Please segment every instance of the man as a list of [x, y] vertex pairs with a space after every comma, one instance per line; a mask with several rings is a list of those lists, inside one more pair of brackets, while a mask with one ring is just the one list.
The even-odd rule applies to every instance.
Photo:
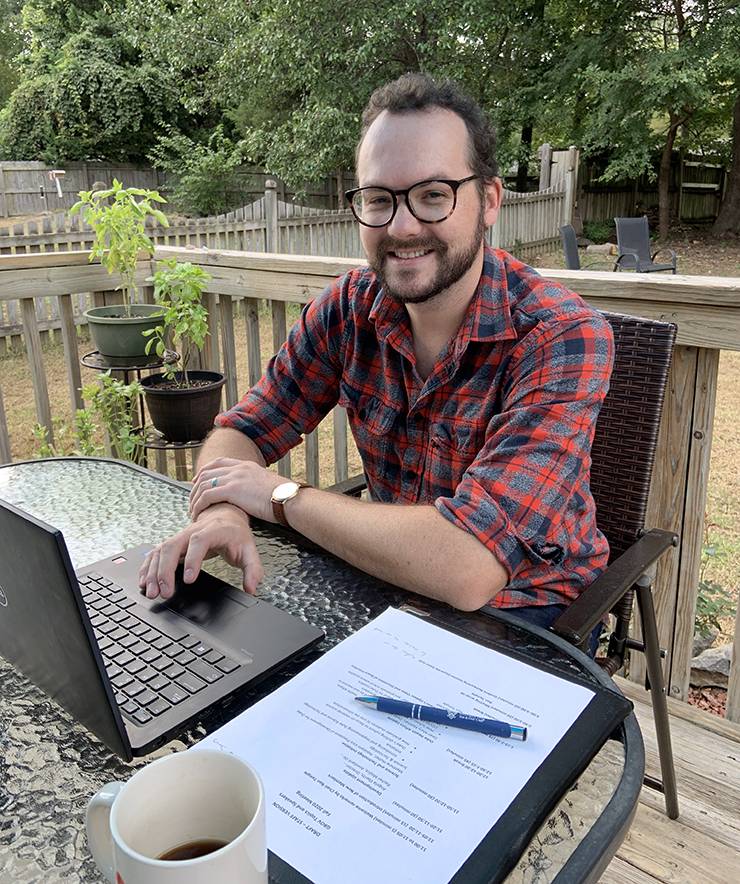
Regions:
[[[598, 530], [589, 486], [590, 448], [597, 415], [607, 389], [612, 361], [610, 326], [575, 294], [542, 278], [508, 254], [485, 247], [484, 232], [496, 219], [503, 194], [493, 155], [494, 137], [480, 109], [452, 84], [409, 73], [374, 93], [365, 111], [356, 164], [359, 188], [349, 194], [370, 266], [346, 274], [309, 305], [261, 380], [235, 407], [220, 416], [202, 451], [191, 497], [192, 524], [149, 554], [139, 577], [149, 597], [172, 595], [174, 566], [184, 557], [184, 580], [194, 580], [205, 557], [219, 553], [243, 570], [243, 589], [254, 593], [263, 573], [249, 525], [249, 516], [284, 522], [339, 557], [384, 580], [471, 612], [488, 603], [547, 626], [601, 572], [607, 560], [607, 542]], [[345, 407], [363, 462], [372, 500], [364, 501], [286, 482], [267, 468], [301, 440], [337, 402]]]

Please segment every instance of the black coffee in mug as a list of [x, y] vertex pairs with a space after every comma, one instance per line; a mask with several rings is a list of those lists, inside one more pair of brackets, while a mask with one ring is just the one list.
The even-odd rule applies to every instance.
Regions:
[[165, 861], [181, 861], [188, 860], [204, 856], [216, 851], [226, 846], [229, 842], [221, 839], [210, 839], [204, 839], [192, 840], [183, 844], [170, 849], [161, 854], [157, 859]]

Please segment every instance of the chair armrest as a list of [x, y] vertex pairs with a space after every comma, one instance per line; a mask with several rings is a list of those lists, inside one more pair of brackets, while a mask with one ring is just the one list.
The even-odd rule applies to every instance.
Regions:
[[639, 265], [639, 256], [637, 251], [629, 248], [622, 248], [615, 259], [614, 268], [616, 270], [622, 266], [623, 259], [629, 259], [633, 262], [636, 269]]
[[616, 604], [625, 593], [650, 566], [655, 563], [668, 548], [677, 546], [678, 538], [675, 533], [654, 529], [645, 533], [618, 558], [557, 618], [550, 629], [576, 645], [580, 645], [600, 621]]
[[364, 475], [357, 475], [335, 484], [327, 487], [325, 490], [336, 493], [345, 494], [352, 496], [359, 497], [361, 493], [366, 487], [366, 480]]
[[663, 252], [667, 252], [670, 254], [671, 262], [675, 265], [677, 260], [677, 256], [676, 252], [672, 249], [668, 247], [661, 247], [652, 254], [651, 260], [654, 261], [657, 255]]

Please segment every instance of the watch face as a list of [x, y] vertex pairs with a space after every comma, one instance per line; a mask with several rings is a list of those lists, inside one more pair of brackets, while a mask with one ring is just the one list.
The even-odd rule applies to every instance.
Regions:
[[297, 482], [289, 481], [276, 486], [272, 495], [272, 499], [278, 502], [284, 502], [296, 494], [300, 487]]

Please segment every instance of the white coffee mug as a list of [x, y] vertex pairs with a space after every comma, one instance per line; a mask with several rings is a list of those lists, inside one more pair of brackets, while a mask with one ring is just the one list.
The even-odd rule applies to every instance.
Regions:
[[[86, 820], [88, 842], [94, 859], [109, 882], [125, 884], [267, 884], [267, 854], [265, 828], [264, 790], [257, 772], [242, 760], [225, 752], [204, 749], [178, 753], [160, 759], [141, 769], [126, 783], [114, 782], [102, 787], [89, 802]], [[158, 858], [175, 848], [191, 843], [211, 839], [225, 842], [224, 846], [196, 858], [181, 860], [163, 860]]]

